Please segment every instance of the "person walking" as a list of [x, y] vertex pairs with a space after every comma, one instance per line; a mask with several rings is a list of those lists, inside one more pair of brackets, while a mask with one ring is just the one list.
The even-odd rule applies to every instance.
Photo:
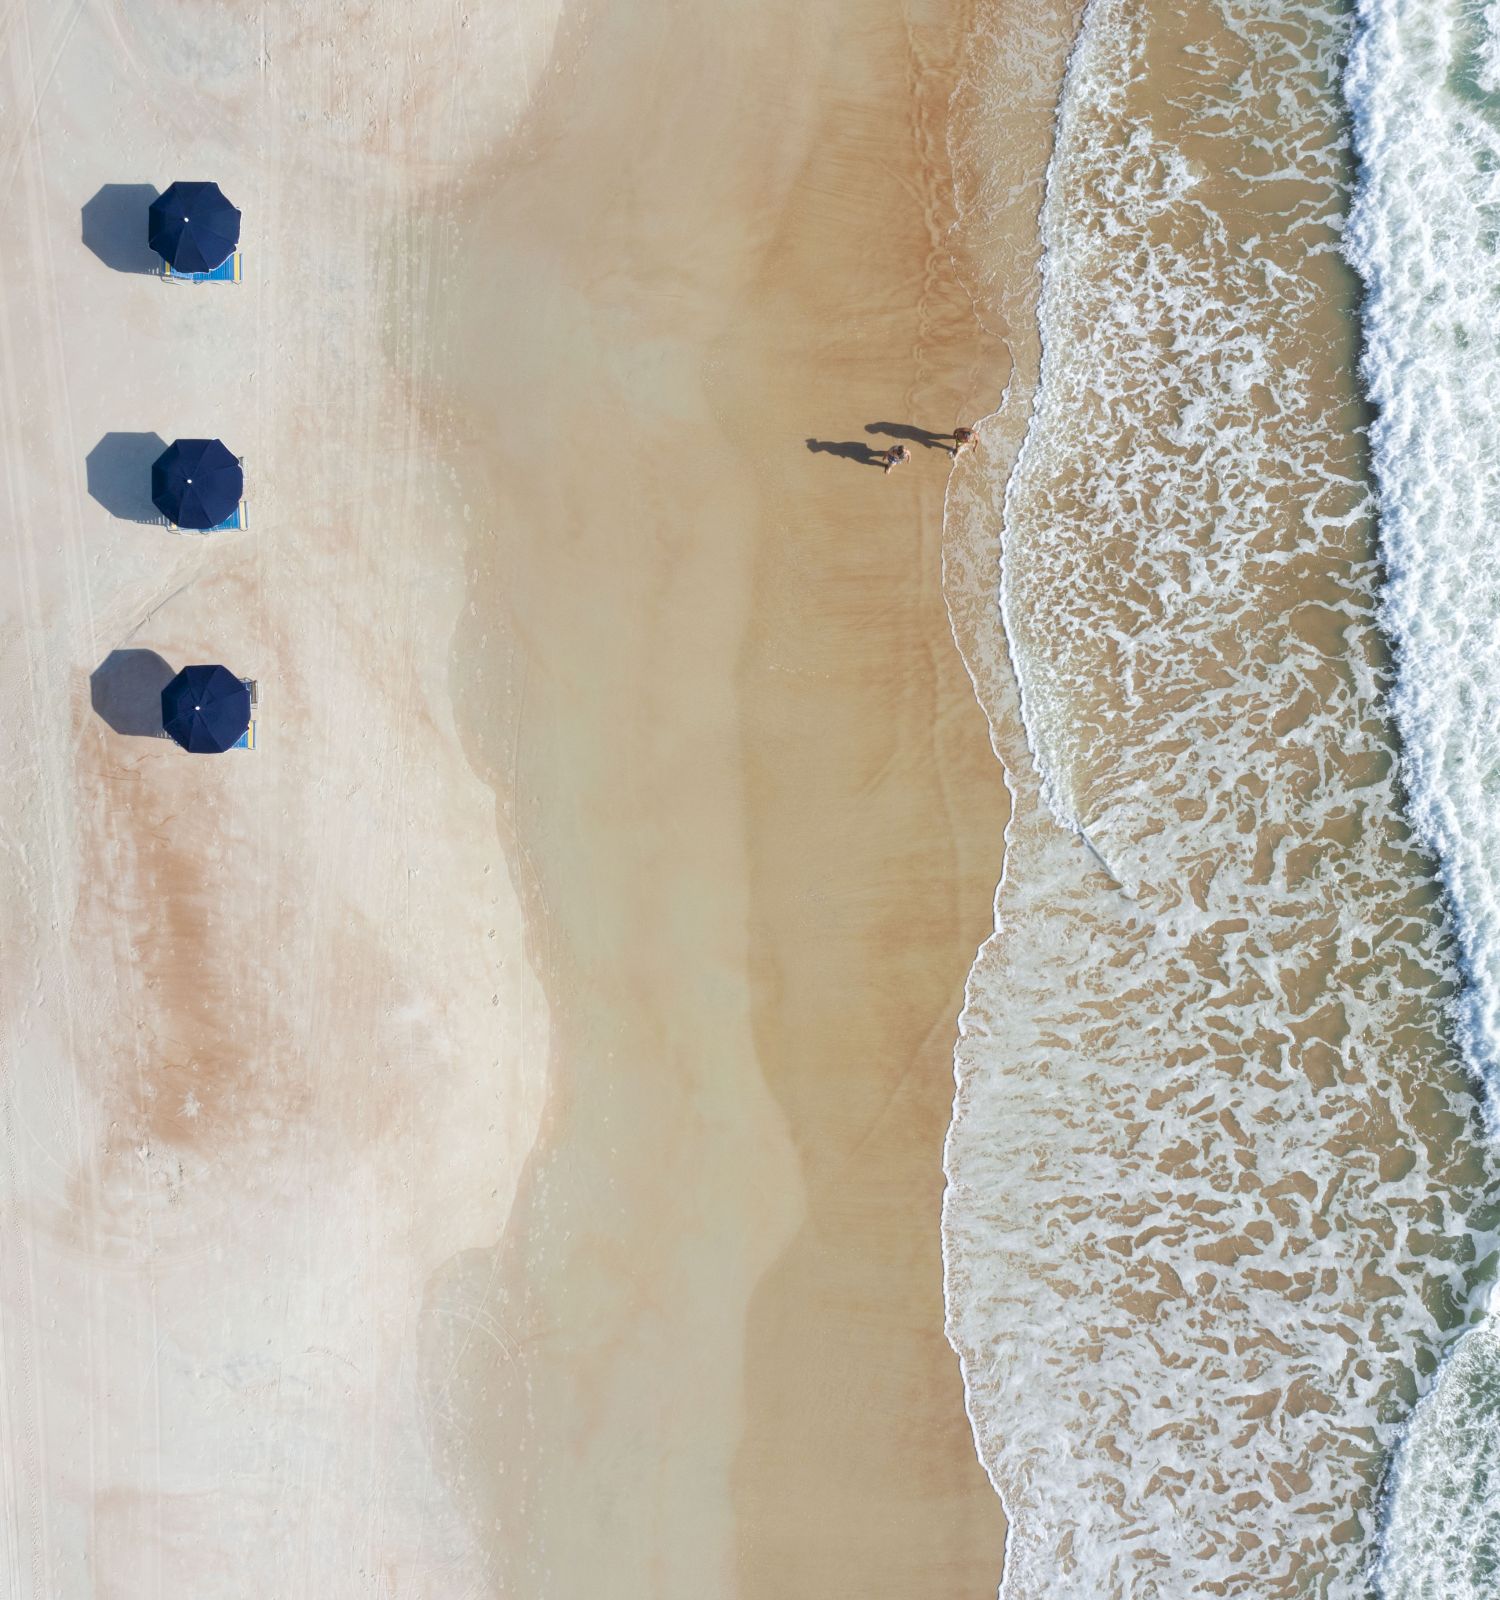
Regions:
[[893, 468], [906, 462], [910, 459], [910, 453], [906, 445], [897, 443], [888, 448], [881, 456], [884, 471], [887, 475]]
[[968, 450], [973, 449], [977, 443], [977, 436], [974, 430], [968, 427], [959, 427], [954, 430], [953, 439], [952, 455], [955, 460]]

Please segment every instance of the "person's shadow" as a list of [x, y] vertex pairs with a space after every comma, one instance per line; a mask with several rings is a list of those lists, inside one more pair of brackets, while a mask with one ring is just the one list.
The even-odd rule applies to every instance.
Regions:
[[143, 649], [122, 649], [111, 652], [90, 676], [91, 701], [94, 712], [117, 734], [135, 737], [156, 737], [163, 733], [161, 694], [175, 675], [173, 668], [155, 652]]
[[109, 183], [102, 186], [81, 209], [82, 242], [106, 266], [121, 273], [154, 274], [160, 270], [160, 259], [148, 244], [148, 209], [159, 193], [153, 185]]
[[807, 438], [806, 448], [813, 453], [825, 453], [860, 464], [884, 466], [883, 453], [864, 441], [833, 441]]
[[140, 523], [161, 523], [164, 519], [151, 497], [151, 468], [167, 446], [156, 433], [111, 432], [103, 436], [85, 459], [88, 494], [115, 518]]
[[915, 444], [952, 453], [954, 442], [952, 433], [941, 433], [911, 425], [891, 422], [877, 422], [866, 425], [865, 431], [870, 434], [882, 435]]

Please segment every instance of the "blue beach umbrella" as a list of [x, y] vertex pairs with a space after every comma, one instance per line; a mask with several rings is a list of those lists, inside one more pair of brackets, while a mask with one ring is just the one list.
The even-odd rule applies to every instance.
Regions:
[[195, 753], [221, 753], [232, 748], [248, 728], [251, 716], [250, 692], [246, 685], [223, 665], [192, 665], [181, 670], [161, 692], [163, 729], [186, 750]]
[[170, 522], [181, 528], [204, 530], [219, 526], [235, 511], [243, 495], [243, 471], [237, 458], [218, 439], [174, 441], [152, 465], [152, 501]]
[[186, 273], [210, 272], [226, 261], [238, 245], [241, 213], [230, 203], [216, 184], [209, 182], [174, 182], [148, 208], [148, 243], [176, 271]]

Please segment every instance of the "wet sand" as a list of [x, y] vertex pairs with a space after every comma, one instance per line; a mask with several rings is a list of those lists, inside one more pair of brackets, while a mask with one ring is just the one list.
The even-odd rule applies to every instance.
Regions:
[[[946, 433], [992, 405], [1006, 374], [1004, 350], [981, 333], [949, 260], [944, 114], [965, 17], [948, 5], [869, 12], [735, 4], [698, 19], [639, 0], [597, 9], [586, 40], [501, 169], [476, 187], [461, 220], [468, 274], [450, 302], [471, 333], [438, 434], [450, 438], [471, 505], [471, 600], [453, 661], [471, 753], [517, 803], [507, 819], [555, 1029], [550, 1113], [503, 1247], [453, 1262], [428, 1293], [448, 1305], [503, 1284], [508, 1353], [470, 1350], [447, 1443], [471, 1477], [470, 1513], [519, 1593], [537, 1572], [559, 1593], [920, 1596], [992, 1594], [999, 1580], [1004, 1521], [974, 1454], [955, 1360], [943, 1338], [938, 1222], [955, 1016], [999, 872], [1005, 791], [947, 622], [939, 580]], [[907, 436], [914, 459], [887, 479], [868, 457]], [[519, 1421], [519, 1454], [484, 1472]], [[640, 116], [642, 84], [663, 116]]]
[[[743, 304], [716, 386], [734, 435], [753, 440], [766, 503], [757, 544], [752, 622], [739, 674], [750, 856], [752, 1013], [758, 1057], [786, 1115], [805, 1183], [806, 1216], [750, 1303], [746, 1430], [734, 1472], [743, 1594], [988, 1595], [998, 1584], [1004, 1520], [974, 1458], [952, 1354], [941, 1334], [941, 1264], [932, 1229], [942, 1192], [932, 1161], [948, 1124], [954, 1012], [1000, 867], [1005, 791], [950, 631], [941, 586], [942, 492], [950, 464], [942, 434], [987, 412], [1007, 374], [1006, 351], [981, 331], [952, 264], [945, 119], [959, 45], [943, 7], [905, 36], [838, 41], [826, 113], [763, 278]], [[908, 438], [913, 459], [887, 480], [840, 458], [789, 450], [776, 423], [807, 412], [818, 437]]]

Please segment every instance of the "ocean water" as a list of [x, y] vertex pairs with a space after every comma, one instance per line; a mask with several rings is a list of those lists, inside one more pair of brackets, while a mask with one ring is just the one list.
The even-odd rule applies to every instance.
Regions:
[[[1091, 0], [1069, 57], [1039, 225], [1040, 366], [1019, 359], [981, 458], [955, 473], [947, 514], [947, 581], [954, 624], [1015, 800], [994, 930], [971, 970], [961, 1028], [943, 1224], [950, 1337], [961, 1357], [977, 1447], [1010, 1516], [1006, 1600], [1113, 1597], [1467, 1595], [1398, 1571], [1414, 1481], [1441, 1481], [1444, 1395], [1500, 1393], [1485, 1359], [1500, 1178], [1465, 1045], [1482, 1025], [1462, 983], [1473, 943], [1446, 909], [1443, 837], [1424, 816], [1419, 757], [1401, 761], [1393, 727], [1411, 719], [1409, 655], [1397, 680], [1381, 622], [1402, 614], [1400, 564], [1386, 588], [1369, 485], [1368, 416], [1356, 378], [1358, 285], [1342, 252], [1354, 168], [1340, 87], [1355, 21], [1344, 7], [1284, 0], [1202, 0], [1173, 9]], [[1441, 460], [1455, 414], [1419, 398], [1430, 471], [1471, 510], [1485, 475], [1466, 488]], [[1473, 738], [1487, 704], [1454, 669], [1458, 640], [1434, 667], [1434, 693], [1459, 702], [1448, 723]], [[1349, 246], [1357, 258], [1391, 242], [1384, 206], [1366, 205]], [[995, 225], [974, 185], [963, 228], [981, 243]], [[1442, 298], [1417, 281], [1411, 303], [1442, 320]], [[1486, 592], [1476, 572], [1447, 597], [1466, 605]], [[1428, 592], [1409, 606], [1443, 634]]]
[[[1366, 286], [1363, 374], [1377, 412], [1370, 440], [1387, 577], [1380, 616], [1397, 652], [1393, 701], [1414, 830], [1440, 862], [1466, 984], [1457, 1009], [1459, 1039], [1484, 1088], [1493, 1133], [1500, 1085], [1500, 433], [1500, 4], [1430, 0], [1421, 5], [1375, 0], [1361, 5], [1346, 85], [1361, 166], [1347, 245]], [[1376, 1576], [1379, 1593], [1393, 1600], [1432, 1596], [1461, 1600], [1500, 1593], [1500, 1326], [1493, 1317], [1463, 1339], [1444, 1365], [1395, 1454]]]

